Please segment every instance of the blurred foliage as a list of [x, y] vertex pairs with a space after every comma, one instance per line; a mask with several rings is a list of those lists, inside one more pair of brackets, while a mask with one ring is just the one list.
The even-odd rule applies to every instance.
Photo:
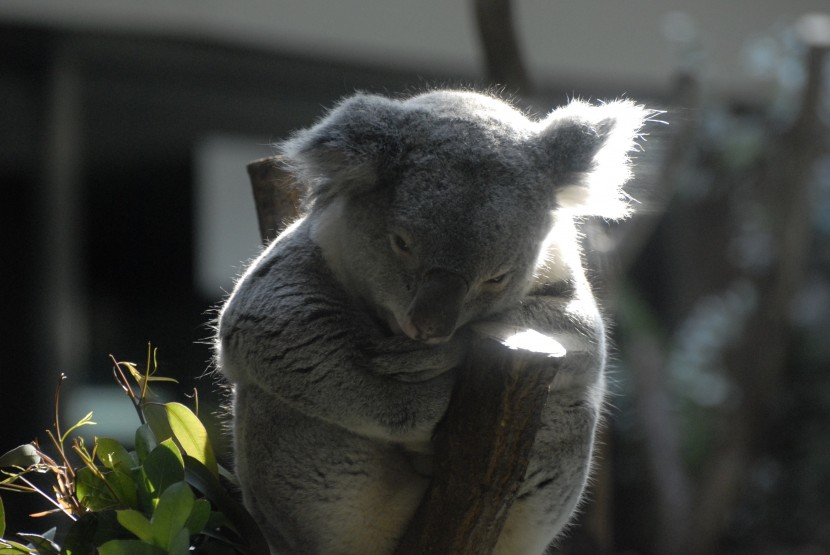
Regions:
[[[615, 417], [617, 483], [615, 495], [627, 508], [616, 520], [617, 548], [639, 553], [817, 554], [830, 552], [830, 450], [826, 445], [830, 419], [830, 242], [830, 83], [829, 30], [805, 39], [804, 23], [830, 25], [820, 15], [750, 43], [745, 54], [752, 74], [777, 84], [776, 93], [766, 104], [713, 97], [707, 93], [698, 68], [687, 66], [684, 84], [699, 87], [693, 101], [669, 109], [682, 136], [669, 139], [686, 146], [661, 176], [671, 178], [655, 185], [669, 198], [651, 237], [619, 295], [617, 340], [621, 354], [620, 390]], [[639, 499], [633, 508], [626, 500]]]
[[142, 373], [134, 363], [113, 361], [115, 379], [135, 407], [140, 424], [135, 433], [134, 449], [130, 450], [112, 438], [96, 437], [91, 449], [79, 435], [69, 443], [70, 435], [80, 427], [94, 425], [92, 412], [62, 432], [59, 413], [62, 376], [56, 389], [54, 428], [46, 431], [50, 445], [42, 447], [38, 441], [15, 448], [0, 457], [0, 490], [41, 495], [54, 508], [31, 516], [36, 517], [54, 513], [63, 514], [70, 524], [59, 536], [55, 528], [41, 534], [17, 533], [15, 538], [6, 534], [3, 504], [0, 500], [0, 554], [80, 555], [96, 552], [102, 555], [183, 555], [189, 553], [222, 554], [259, 554], [268, 552], [267, 544], [249, 514], [229, 492], [225, 484], [234, 479], [218, 465], [211, 442], [196, 412], [177, 402], [160, 403], [155, 401], [149, 385], [172, 379], [156, 375], [156, 351], [148, 346], [146, 369]]

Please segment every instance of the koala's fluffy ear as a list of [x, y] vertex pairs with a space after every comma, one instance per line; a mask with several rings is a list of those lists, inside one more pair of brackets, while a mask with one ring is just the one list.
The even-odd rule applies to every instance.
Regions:
[[655, 113], [626, 99], [599, 105], [593, 105], [580, 101], [573, 101], [566, 106], [556, 109], [540, 123], [541, 129], [536, 139], [541, 142], [545, 163], [549, 164], [556, 189], [556, 205], [576, 215], [597, 216], [615, 219], [625, 217], [629, 212], [629, 198], [621, 188], [631, 176], [629, 154], [635, 148], [640, 128]]
[[307, 202], [319, 206], [325, 205], [338, 195], [351, 195], [370, 189], [378, 184], [382, 171], [382, 164], [395, 160], [400, 149], [397, 121], [401, 111], [396, 101], [377, 96], [359, 94], [343, 101], [312, 127], [298, 132], [278, 146], [286, 167], [303, 181], [309, 188]]

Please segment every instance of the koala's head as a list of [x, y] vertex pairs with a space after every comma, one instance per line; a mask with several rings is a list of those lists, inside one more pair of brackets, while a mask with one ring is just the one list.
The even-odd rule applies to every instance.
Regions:
[[375, 309], [392, 330], [425, 342], [440, 342], [449, 339], [458, 327], [516, 304], [527, 293], [556, 210], [578, 215], [625, 216], [628, 206], [621, 186], [629, 177], [628, 154], [649, 111], [626, 100], [597, 106], [575, 101], [536, 122], [501, 100], [472, 92], [436, 91], [401, 101], [362, 94], [345, 100], [316, 125], [298, 133], [280, 146], [288, 167], [309, 185], [309, 216], [318, 230], [315, 239], [325, 250], [329, 263], [349, 291]]

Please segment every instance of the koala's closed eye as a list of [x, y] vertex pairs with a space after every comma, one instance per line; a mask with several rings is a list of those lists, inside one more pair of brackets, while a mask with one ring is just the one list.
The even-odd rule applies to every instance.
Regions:
[[484, 280], [481, 284], [482, 289], [492, 292], [500, 291], [505, 288], [510, 280], [510, 272], [504, 272]]
[[402, 252], [408, 253], [411, 252], [409, 246], [406, 242], [400, 235], [393, 235], [393, 244], [396, 249]]
[[412, 245], [403, 232], [391, 232], [389, 235], [391, 247], [394, 252], [400, 256], [405, 257], [409, 257], [413, 255], [412, 250]]

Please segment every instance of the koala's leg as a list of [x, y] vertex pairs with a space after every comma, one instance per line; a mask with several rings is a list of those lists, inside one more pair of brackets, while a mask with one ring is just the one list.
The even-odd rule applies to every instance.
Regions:
[[510, 511], [494, 555], [541, 555], [569, 522], [583, 493], [590, 467], [596, 425], [601, 411], [601, 384], [591, 388], [575, 388], [557, 389], [554, 382], [542, 416], [542, 425], [537, 435], [525, 480]]
[[603, 325], [592, 299], [581, 301], [575, 296], [571, 298], [531, 296], [516, 310], [503, 316], [503, 322], [520, 329], [531, 329], [552, 337], [567, 348], [565, 357], [555, 362], [559, 367], [551, 384], [542, 416], [542, 423], [535, 440], [528, 469], [516, 501], [511, 508], [494, 555], [541, 555], [569, 522], [584, 491], [590, 467], [596, 426], [601, 413], [605, 387], [604, 375], [605, 345]]
[[236, 392], [235, 415], [236, 469], [242, 485], [245, 502], [265, 534], [275, 555], [389, 555], [393, 550], [425, 491], [429, 478], [414, 471], [409, 452], [391, 444], [378, 442], [346, 432], [342, 428], [305, 415], [256, 387], [240, 386]]

